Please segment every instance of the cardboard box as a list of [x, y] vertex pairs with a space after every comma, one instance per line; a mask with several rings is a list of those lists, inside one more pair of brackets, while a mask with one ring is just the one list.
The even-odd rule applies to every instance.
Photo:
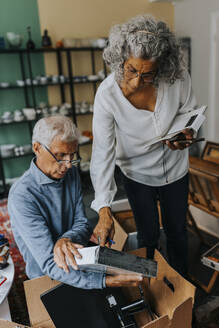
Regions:
[[[195, 287], [182, 277], [170, 267], [158, 251], [155, 254], [155, 259], [158, 263], [158, 273], [157, 278], [150, 279], [150, 283], [148, 279], [144, 279], [144, 289], [146, 297], [149, 299], [153, 310], [159, 317], [155, 320], [150, 322], [147, 315], [142, 312], [135, 316], [139, 328], [191, 328], [192, 318], [192, 308], [194, 299]], [[24, 285], [31, 326], [45, 328], [55, 328], [40, 299], [40, 294], [59, 284], [59, 282], [51, 280], [49, 277], [45, 276], [24, 282]], [[139, 298], [139, 292], [138, 288], [133, 287], [129, 288], [124, 288], [123, 290], [128, 302], [130, 302]], [[131, 252], [139, 256], [146, 257], [146, 249], [139, 249]], [[164, 277], [170, 285], [170, 287], [164, 282]]]

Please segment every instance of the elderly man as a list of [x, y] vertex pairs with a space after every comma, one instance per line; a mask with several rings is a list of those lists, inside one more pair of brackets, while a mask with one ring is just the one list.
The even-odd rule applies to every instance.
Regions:
[[[26, 272], [30, 279], [45, 275], [49, 276], [54, 279], [76, 287], [87, 289], [99, 289], [109, 286], [137, 286], [141, 280], [137, 275], [133, 277], [128, 275], [108, 276], [102, 273], [83, 272], [78, 270], [74, 256], [81, 257], [78, 249], [86, 245], [92, 233], [84, 213], [79, 175], [77, 169], [74, 165], [78, 163], [77, 155], [78, 139], [79, 134], [77, 129], [69, 118], [61, 116], [54, 116], [39, 120], [34, 127], [32, 140], [34, 152], [36, 156], [32, 161], [30, 167], [24, 174], [12, 187], [9, 194], [8, 207], [12, 228], [16, 242], [26, 262]], [[68, 257], [69, 266], [65, 263]]]

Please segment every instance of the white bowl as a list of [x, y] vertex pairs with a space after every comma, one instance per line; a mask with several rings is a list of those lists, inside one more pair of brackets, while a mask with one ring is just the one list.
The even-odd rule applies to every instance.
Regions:
[[34, 120], [36, 117], [36, 113], [34, 108], [23, 108], [22, 110], [24, 114], [28, 121], [29, 120]]
[[1, 145], [0, 148], [2, 157], [6, 157], [13, 156], [14, 154], [14, 150], [16, 146], [15, 144], [8, 144], [4, 145]]
[[5, 88], [9, 86], [10, 84], [7, 82], [1, 82], [0, 85], [1, 87]]
[[17, 80], [16, 82], [18, 86], [22, 87], [23, 85], [24, 87], [24, 81], [22, 80]]
[[87, 77], [89, 81], [95, 81], [99, 79], [100, 78], [96, 75], [88, 75], [88, 77]]
[[12, 32], [7, 32], [6, 35], [8, 42], [10, 46], [10, 47], [17, 48], [21, 46], [22, 42], [22, 36], [19, 34]]

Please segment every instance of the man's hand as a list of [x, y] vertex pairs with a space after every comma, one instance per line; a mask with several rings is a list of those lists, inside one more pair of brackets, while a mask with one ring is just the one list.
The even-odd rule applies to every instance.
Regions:
[[101, 208], [99, 212], [99, 220], [94, 230], [92, 237], [91, 236], [91, 241], [95, 242], [96, 243], [101, 245], [99, 246], [105, 246], [106, 243], [108, 247], [109, 245], [110, 247], [110, 242], [106, 239], [111, 239], [112, 241], [115, 232], [113, 218], [111, 211], [109, 207], [103, 207], [105, 208]]
[[139, 275], [134, 275], [130, 274], [124, 275], [125, 274], [121, 274], [119, 275], [112, 276], [108, 275], [106, 277], [106, 287], [126, 287], [130, 286], [135, 287], [141, 284], [143, 280], [143, 277]]
[[72, 266], [73, 269], [78, 270], [78, 267], [75, 260], [74, 255], [78, 258], [82, 258], [81, 254], [79, 253], [77, 249], [79, 248], [83, 248], [83, 246], [79, 244], [72, 243], [70, 239], [68, 238], [60, 238], [56, 243], [53, 250], [54, 254], [54, 260], [58, 267], [62, 269], [67, 273], [69, 272], [69, 269], [67, 264], [66, 259], [68, 259], [68, 263]]
[[[175, 150], [179, 149], [182, 150], [191, 145], [192, 143], [194, 131], [191, 129], [184, 129], [179, 135], [179, 141], [175, 140], [177, 141], [164, 140], [163, 143], [165, 143], [170, 149]], [[182, 141], [184, 142], [180, 142], [180, 139], [184, 140]], [[185, 141], [189, 140], [188, 141], [188, 142]]]

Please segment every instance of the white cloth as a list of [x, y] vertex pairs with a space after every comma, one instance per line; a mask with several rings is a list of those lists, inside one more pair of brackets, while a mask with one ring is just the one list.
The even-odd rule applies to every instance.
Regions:
[[196, 100], [192, 91], [190, 75], [186, 71], [183, 80], [178, 80], [172, 85], [162, 82], [159, 85], [157, 92], [157, 98], [154, 112], [135, 108], [124, 96], [118, 84], [115, 80], [114, 74], [110, 74], [100, 85], [96, 94], [94, 105], [93, 130], [94, 139], [93, 144], [91, 164], [91, 177], [95, 192], [95, 198], [91, 205], [92, 208], [98, 212], [100, 208], [111, 205], [117, 189], [114, 179], [114, 175], [115, 163], [119, 166], [124, 174], [129, 178], [133, 180], [147, 185], [156, 186], [161, 186], [175, 181], [183, 177], [188, 171], [188, 149], [174, 151], [161, 143], [157, 143], [149, 147], [145, 146], [146, 141], [158, 136], [164, 136], [169, 129], [171, 124], [177, 113], [184, 113], [196, 106]]

